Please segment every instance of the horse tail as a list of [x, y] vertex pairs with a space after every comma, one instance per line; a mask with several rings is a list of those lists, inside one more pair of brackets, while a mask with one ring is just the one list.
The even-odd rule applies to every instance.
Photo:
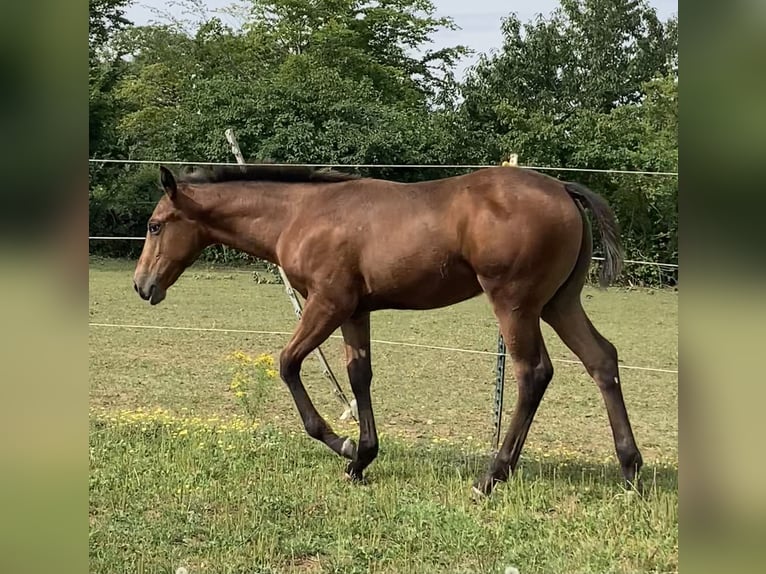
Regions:
[[600, 231], [601, 242], [604, 250], [604, 261], [600, 271], [600, 287], [606, 287], [618, 277], [622, 269], [624, 256], [620, 238], [620, 230], [613, 211], [605, 199], [581, 184], [570, 182], [565, 182], [564, 187], [573, 198], [580, 201], [592, 212]]

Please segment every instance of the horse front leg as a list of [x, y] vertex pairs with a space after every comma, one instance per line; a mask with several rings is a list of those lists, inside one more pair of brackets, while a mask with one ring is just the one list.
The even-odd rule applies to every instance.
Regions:
[[330, 336], [350, 315], [352, 310], [348, 309], [347, 305], [339, 304], [330, 299], [311, 294], [308, 298], [299, 323], [291, 339], [280, 354], [280, 375], [291, 393], [307, 434], [313, 438], [325, 444], [336, 453], [348, 459], [353, 459], [357, 451], [351, 438], [338, 436], [318, 412], [310, 398], [302, 382], [300, 374], [302, 363], [310, 353]]

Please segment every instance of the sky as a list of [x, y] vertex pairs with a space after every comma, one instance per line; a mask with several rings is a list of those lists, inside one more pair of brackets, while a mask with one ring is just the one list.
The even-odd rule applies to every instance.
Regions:
[[[450, 16], [460, 29], [454, 31], [442, 30], [433, 35], [433, 43], [430, 48], [435, 49], [460, 44], [466, 46], [474, 51], [474, 55], [463, 60], [458, 66], [458, 76], [461, 76], [467, 67], [474, 63], [480, 53], [488, 53], [500, 49], [502, 42], [500, 27], [502, 19], [511, 13], [516, 13], [522, 22], [530, 20], [540, 13], [547, 14], [553, 11], [559, 4], [558, 0], [431, 0], [436, 8], [436, 16]], [[158, 19], [152, 7], [175, 13], [179, 9], [170, 7], [168, 0], [136, 0], [126, 11], [126, 17], [139, 26]], [[678, 0], [648, 0], [648, 4], [655, 8], [660, 19], [664, 20], [678, 13]], [[204, 2], [209, 8], [211, 12], [231, 4], [233, 0], [208, 0]]]

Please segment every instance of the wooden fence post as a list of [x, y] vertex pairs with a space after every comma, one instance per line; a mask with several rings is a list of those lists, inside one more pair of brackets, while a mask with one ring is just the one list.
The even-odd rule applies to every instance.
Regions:
[[[507, 349], [501, 332], [499, 329], [497, 341], [497, 354], [495, 387], [493, 420], [494, 428], [494, 432], [492, 444], [494, 450], [497, 451], [499, 447], [502, 430], [501, 426], [504, 396], [504, 387], [506, 364], [506, 353]], [[502, 162], [502, 166], [507, 167], [514, 167], [518, 165], [518, 154], [510, 154], [509, 159]]]

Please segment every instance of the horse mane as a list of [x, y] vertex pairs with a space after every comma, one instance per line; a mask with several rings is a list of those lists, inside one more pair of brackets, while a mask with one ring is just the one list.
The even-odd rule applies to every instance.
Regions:
[[313, 167], [295, 165], [288, 166], [263, 163], [254, 165], [240, 166], [185, 166], [179, 175], [179, 182], [196, 184], [238, 181], [264, 181], [298, 183], [330, 183], [341, 182], [359, 179], [359, 175], [328, 169], [320, 169]]

